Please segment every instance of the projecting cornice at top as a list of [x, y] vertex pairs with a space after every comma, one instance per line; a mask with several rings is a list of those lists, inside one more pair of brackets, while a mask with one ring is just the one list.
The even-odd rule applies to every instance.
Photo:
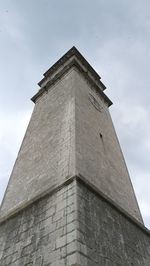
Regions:
[[44, 78], [37, 84], [42, 88], [32, 97], [31, 101], [36, 102], [37, 98], [38, 98], [53, 85], [66, 73], [72, 68], [70, 67], [76, 67], [92, 85], [93, 86], [94, 86], [104, 99], [107, 103], [109, 107], [112, 103], [109, 98], [105, 95], [103, 91], [106, 89], [105, 85], [101, 82], [101, 78], [98, 74], [87, 61], [75, 47], [74, 46], [63, 56], [50, 68], [43, 74]]

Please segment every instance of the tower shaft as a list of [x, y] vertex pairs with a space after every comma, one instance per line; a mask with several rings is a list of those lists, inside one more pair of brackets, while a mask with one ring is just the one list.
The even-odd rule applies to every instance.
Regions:
[[150, 256], [149, 252], [150, 244], [149, 231], [144, 227], [142, 218], [117, 136], [109, 112], [109, 107], [112, 103], [103, 91], [106, 89], [99, 76], [74, 46], [44, 74], [44, 78], [39, 83], [41, 88], [32, 99], [35, 104], [34, 110], [13, 169], [0, 210], [0, 265], [5, 266], [33, 265], [38, 266], [100, 266], [114, 266], [118, 265], [125, 266], [131, 265], [150, 266]]

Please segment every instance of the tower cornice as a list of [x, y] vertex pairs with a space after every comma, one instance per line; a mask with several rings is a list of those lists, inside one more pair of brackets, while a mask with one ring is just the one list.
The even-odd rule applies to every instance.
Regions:
[[37, 84], [41, 87], [40, 90], [30, 99], [35, 103], [37, 99], [59, 80], [60, 80], [62, 76], [68, 72], [72, 67], [76, 67], [80, 73], [84, 76], [85, 80], [86, 78], [90, 84], [95, 87], [95, 88], [100, 94], [108, 106], [113, 105], [111, 101], [106, 95], [103, 91], [106, 89], [105, 85], [101, 82], [100, 77], [97, 73], [87, 61], [80, 53], [75, 47], [73, 47], [62, 57], [50, 68], [44, 73], [44, 78]]
[[[74, 45], [72, 48], [67, 51], [69, 52], [67, 52], [54, 64], [43, 74], [44, 77], [48, 77], [48, 76], [53, 74], [56, 70], [69, 59], [74, 56], [80, 60], [78, 61], [81, 61], [84, 66], [91, 72], [95, 79], [99, 81], [102, 78], [99, 75], [87, 61], [83, 56], [77, 49]], [[42, 80], [38, 83], [39, 85], [40, 87], [41, 85]], [[106, 89], [105, 85], [103, 83], [103, 89]]]

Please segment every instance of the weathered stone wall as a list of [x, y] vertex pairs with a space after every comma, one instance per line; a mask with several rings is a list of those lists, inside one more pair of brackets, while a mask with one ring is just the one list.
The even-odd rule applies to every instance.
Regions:
[[0, 225], [0, 266], [4, 266], [8, 265], [13, 266], [23, 266], [27, 265], [42, 266], [54, 266], [75, 265], [76, 261], [75, 251], [76, 253], [76, 244], [75, 240], [77, 235], [75, 223], [76, 211], [76, 196], [74, 182], [68, 185], [52, 195], [44, 198], [35, 203], [4, 223]]
[[[96, 89], [87, 81], [77, 68], [73, 67], [54, 84], [37, 100], [29, 125], [15, 164], [1, 208], [0, 215], [1, 217], [40, 195], [49, 189], [56, 187], [74, 175], [81, 175], [94, 185], [101, 191], [129, 213], [141, 222], [143, 222], [138, 206], [130, 179], [120, 147], [110, 116], [107, 104]], [[101, 110], [98, 110], [97, 102]]]
[[53, 188], [64, 182], [70, 176], [74, 175], [75, 171], [75, 149], [74, 144], [75, 140], [74, 131], [75, 133], [74, 122], [75, 118], [74, 117], [75, 110], [74, 109], [74, 72], [72, 68], [68, 73], [44, 94], [39, 98], [36, 104], [28, 127], [11, 176], [1, 208], [0, 216], [3, 216], [22, 204], [26, 203], [38, 195], [50, 188]]
[[81, 253], [86, 259], [86, 264], [82, 265], [93, 266], [150, 266], [150, 234], [143, 230], [135, 224], [104, 200], [96, 194], [89, 190], [85, 185], [78, 183], [77, 194], [78, 218], [78, 224], [77, 226], [80, 233], [78, 237], [78, 241], [82, 244], [82, 249]]
[[75, 82], [76, 89], [75, 90], [75, 118], [76, 160], [76, 172], [80, 174], [106, 195], [113, 200], [125, 210], [141, 222], [143, 222], [138, 206], [127, 168], [124, 159], [113, 125], [109, 112], [108, 107], [100, 95], [93, 86], [91, 86], [79, 71], [76, 71]]
[[150, 266], [150, 234], [141, 228], [114, 207], [86, 185], [74, 179], [71, 183], [63, 187], [59, 191], [55, 191], [52, 195], [48, 195], [34, 203], [0, 225], [0, 266], [79, 266]]
[[[150, 234], [146, 229], [129, 217], [131, 216], [142, 223], [142, 219], [117, 137], [112, 123], [107, 104], [111, 102], [100, 90], [101, 84], [95, 72], [91, 69], [80, 55], [74, 56], [72, 64], [67, 64], [68, 57], [53, 66], [52, 75], [43, 79], [43, 87], [39, 98], [35, 97], [37, 101], [10, 179], [0, 211], [0, 266], [134, 266], [150, 266]], [[57, 64], [63, 74], [58, 75]], [[56, 78], [52, 79], [56, 73]]]

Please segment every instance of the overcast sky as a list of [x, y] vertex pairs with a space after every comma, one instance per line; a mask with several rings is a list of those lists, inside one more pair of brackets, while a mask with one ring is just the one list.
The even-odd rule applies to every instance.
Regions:
[[33, 109], [33, 103], [29, 100], [38, 90], [37, 82], [42, 78], [42, 74], [71, 47], [75, 45], [101, 76], [104, 83], [107, 87], [106, 93], [114, 103], [110, 109], [116, 129], [126, 161], [146, 226], [150, 228], [150, 115], [150, 75], [149, 71], [150, 59], [150, 0], [112, 0], [59, 0], [0, 0], [0, 7], [0, 108], [0, 202], [2, 198], [25, 131]]

